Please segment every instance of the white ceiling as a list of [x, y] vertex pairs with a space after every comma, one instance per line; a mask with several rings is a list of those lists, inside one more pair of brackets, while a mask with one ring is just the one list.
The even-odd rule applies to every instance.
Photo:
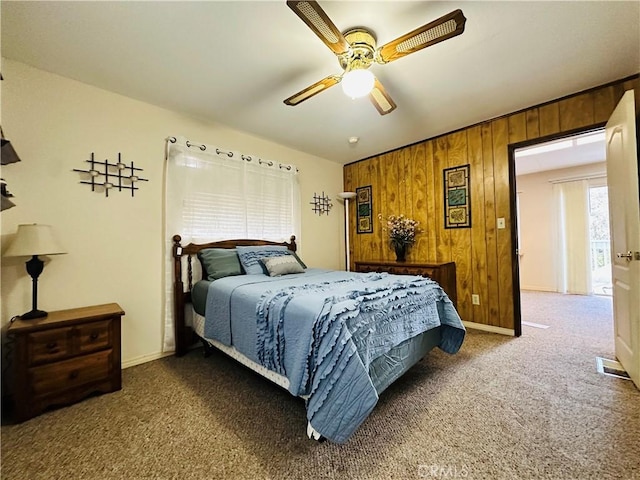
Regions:
[[[336, 86], [294, 107], [284, 105], [284, 99], [328, 75], [342, 72], [334, 55], [282, 1], [137, 2], [112, 2], [2, 1], [2, 56], [153, 104], [228, 126], [338, 163], [348, 163], [640, 72], [640, 1], [499, 2], [321, 1], [320, 5], [340, 30], [365, 25], [375, 32], [379, 46], [459, 7], [467, 18], [465, 33], [386, 65], [371, 66], [399, 108], [381, 117], [367, 98], [351, 100]], [[347, 142], [352, 135], [361, 138], [355, 146]]]
[[545, 171], [561, 169], [606, 161], [606, 144], [604, 136], [604, 129], [597, 132], [592, 132], [542, 143], [529, 147], [518, 149], [515, 153], [515, 163], [516, 175], [523, 175]]

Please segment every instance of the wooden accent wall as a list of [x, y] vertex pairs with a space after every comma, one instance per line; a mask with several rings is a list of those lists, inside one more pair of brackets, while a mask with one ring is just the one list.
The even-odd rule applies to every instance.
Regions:
[[[378, 215], [404, 214], [419, 221], [423, 231], [417, 237], [417, 242], [409, 251], [407, 262], [456, 262], [458, 309], [462, 320], [519, 331], [518, 303], [514, 299], [514, 248], [512, 242], [512, 197], [509, 168], [509, 145], [551, 137], [604, 125], [626, 89], [636, 89], [636, 101], [640, 102], [640, 82], [636, 76], [621, 81], [508, 115], [370, 158], [346, 165], [344, 169], [344, 191], [355, 191], [356, 187], [372, 185], [374, 228], [373, 234], [356, 234], [356, 201], [350, 202], [350, 231], [351, 269], [356, 261], [379, 260], [394, 260], [394, 255], [382, 230], [383, 224]], [[463, 165], [470, 164], [472, 228], [444, 229], [443, 169]], [[471, 293], [480, 295], [480, 305], [472, 305]], [[497, 229], [497, 220], [505, 217], [506, 229]]]

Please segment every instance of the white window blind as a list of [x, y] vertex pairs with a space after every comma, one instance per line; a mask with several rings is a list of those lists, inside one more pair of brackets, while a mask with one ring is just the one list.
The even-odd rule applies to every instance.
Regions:
[[223, 151], [218, 148], [204, 145], [195, 145], [180, 137], [174, 142], [168, 141], [165, 175], [165, 299], [165, 318], [164, 351], [174, 350], [174, 343], [172, 294], [173, 280], [171, 239], [176, 233], [182, 237], [182, 244], [207, 242], [230, 239], [262, 239], [276, 241], [288, 240], [292, 234], [300, 238], [300, 201], [296, 167], [235, 152]]

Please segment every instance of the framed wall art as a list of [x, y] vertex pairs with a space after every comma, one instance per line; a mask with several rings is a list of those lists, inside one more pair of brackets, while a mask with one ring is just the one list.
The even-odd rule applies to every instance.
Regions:
[[370, 184], [369, 186], [360, 187], [356, 188], [356, 201], [357, 223], [357, 234], [366, 233], [372, 233], [373, 231], [372, 193], [372, 188]]
[[471, 228], [470, 177], [470, 164], [462, 166], [444, 169], [444, 218], [445, 228]]

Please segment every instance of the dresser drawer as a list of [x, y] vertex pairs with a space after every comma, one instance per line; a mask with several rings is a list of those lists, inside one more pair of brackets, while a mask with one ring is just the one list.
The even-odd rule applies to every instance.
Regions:
[[434, 275], [435, 270], [431, 268], [425, 268], [406, 266], [401, 267], [394, 267], [389, 270], [389, 273], [406, 275], [416, 275], [425, 276], [431, 278], [437, 277], [437, 273]]
[[380, 273], [383, 272], [400, 275], [416, 275], [427, 276], [432, 279], [437, 274], [437, 269], [426, 267], [418, 267], [410, 265], [376, 265], [358, 264], [356, 270], [363, 273], [374, 272]]
[[391, 274], [404, 275], [419, 275], [430, 278], [438, 283], [447, 294], [454, 305], [457, 305], [457, 282], [454, 262], [434, 263], [414, 263], [406, 262], [374, 261], [355, 261], [355, 271], [364, 273], [373, 272], [387, 272]]
[[43, 331], [30, 333], [27, 338], [28, 352], [28, 356], [30, 365], [53, 361], [70, 355], [72, 351], [72, 327], [64, 327]]
[[94, 322], [76, 326], [77, 334], [79, 338], [79, 352], [86, 353], [107, 348], [112, 345], [111, 332], [111, 320]]
[[29, 369], [29, 378], [30, 390], [34, 395], [49, 394], [66, 390], [88, 383], [101, 380], [108, 377], [110, 373], [112, 350], [107, 350], [48, 365], [37, 366]]

